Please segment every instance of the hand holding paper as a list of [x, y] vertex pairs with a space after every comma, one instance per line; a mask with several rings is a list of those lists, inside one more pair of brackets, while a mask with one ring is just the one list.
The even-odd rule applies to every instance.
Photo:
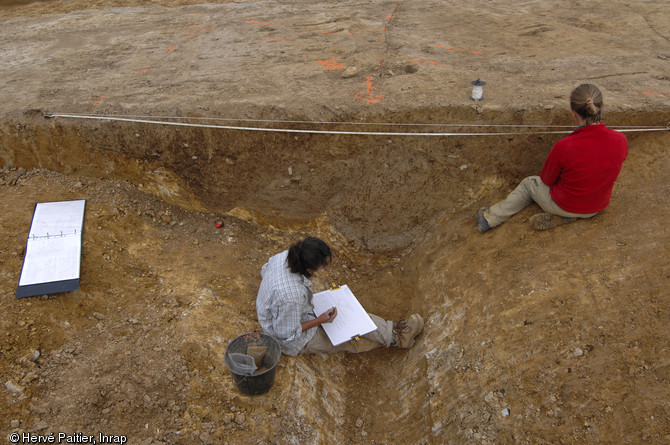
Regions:
[[[376, 326], [348, 287], [345, 285], [340, 288], [333, 290], [328, 290], [315, 294], [313, 300], [315, 314], [321, 314], [318, 318], [324, 317], [329, 317], [331, 321], [325, 321], [322, 326], [330, 339], [332, 344], [336, 346], [347, 341], [354, 337], [368, 333], [376, 329]], [[332, 318], [328, 315], [333, 310]]]

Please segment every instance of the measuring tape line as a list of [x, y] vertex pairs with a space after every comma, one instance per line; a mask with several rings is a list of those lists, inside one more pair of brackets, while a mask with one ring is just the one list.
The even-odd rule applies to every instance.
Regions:
[[[241, 126], [183, 123], [185, 122], [173, 122], [162, 120], [138, 119], [114, 116], [96, 115], [54, 114], [48, 114], [44, 118], [67, 118], [101, 120], [141, 123], [175, 126], [204, 128], [251, 131], [291, 133], [314, 134], [345, 135], [390, 136], [499, 136], [522, 135], [553, 134], [570, 134], [573, 130], [555, 131], [529, 132], [520, 133], [510, 132], [486, 132], [482, 133], [446, 132], [436, 132], [432, 133], [418, 132], [381, 132], [359, 131], [313, 130], [278, 128], [270, 128]], [[670, 126], [662, 128], [661, 127], [625, 128], [616, 131], [625, 132], [668, 131]], [[367, 125], [379, 125], [374, 123], [368, 123]]]

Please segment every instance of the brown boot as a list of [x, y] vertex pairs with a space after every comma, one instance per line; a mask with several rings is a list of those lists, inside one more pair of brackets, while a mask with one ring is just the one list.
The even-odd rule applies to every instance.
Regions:
[[570, 223], [575, 221], [578, 219], [575, 217], [563, 217], [555, 215], [548, 213], [539, 213], [530, 217], [530, 222], [532, 227], [537, 230], [546, 230], [551, 229], [557, 226]]
[[397, 322], [393, 329], [393, 337], [394, 337], [392, 345], [396, 346], [400, 348], [408, 349], [414, 346], [415, 342], [415, 337], [419, 335], [423, 329], [424, 322], [419, 314], [413, 314], [406, 320]]

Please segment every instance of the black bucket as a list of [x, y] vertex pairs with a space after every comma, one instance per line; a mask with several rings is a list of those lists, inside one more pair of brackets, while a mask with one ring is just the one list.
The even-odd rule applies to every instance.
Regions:
[[[233, 380], [242, 393], [248, 395], [260, 395], [268, 392], [274, 382], [276, 367], [281, 356], [281, 347], [278, 341], [272, 336], [256, 331], [239, 336], [234, 339], [228, 346], [223, 360], [233, 376]], [[246, 354], [248, 346], [266, 346], [267, 350], [263, 359], [262, 367], [267, 370], [253, 375], [243, 375], [234, 373], [229, 353], [237, 353]]]

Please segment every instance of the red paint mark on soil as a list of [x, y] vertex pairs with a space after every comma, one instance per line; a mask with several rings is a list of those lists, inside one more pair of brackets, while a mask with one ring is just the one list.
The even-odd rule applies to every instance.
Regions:
[[188, 35], [187, 34], [186, 38], [189, 38], [193, 36], [195, 34], [192, 33]]
[[149, 66], [141, 70], [139, 74], [142, 75], [146, 72], [152, 67]]
[[177, 46], [170, 46], [172, 47], [168, 48], [168, 51], [172, 51], [177, 48], [175, 47]]
[[94, 107], [96, 107], [103, 101], [109, 97], [111, 96], [109, 94], [105, 94], [101, 96], [94, 102]]
[[670, 97], [670, 93], [666, 93], [654, 91], [646, 90], [641, 92], [644, 94], [651, 95], [662, 95]]
[[466, 50], [455, 48], [448, 47], [444, 46], [436, 45], [437, 48], [448, 49], [448, 50], [464, 52], [481, 55], [483, 55], [483, 53], [482, 52]]
[[322, 60], [316, 61], [324, 67], [331, 70], [342, 70], [344, 67], [344, 65], [340, 63], [335, 61], [335, 59], [328, 59], [321, 61]]
[[400, 2], [397, 2], [398, 6], [394, 7], [392, 13], [387, 15], [386, 18], [387, 18], [387, 22], [385, 26], [381, 29], [386, 32], [388, 23], [392, 20], [393, 16], [399, 8]]
[[380, 100], [383, 96], [384, 95], [379, 95], [379, 96], [373, 99], [372, 96], [372, 91], [377, 88], [376, 87], [372, 81], [370, 76], [369, 75], [366, 79], [367, 85], [367, 97], [363, 97], [358, 94], [355, 94], [355, 97], [364, 100], [370, 104], [374, 103]]

